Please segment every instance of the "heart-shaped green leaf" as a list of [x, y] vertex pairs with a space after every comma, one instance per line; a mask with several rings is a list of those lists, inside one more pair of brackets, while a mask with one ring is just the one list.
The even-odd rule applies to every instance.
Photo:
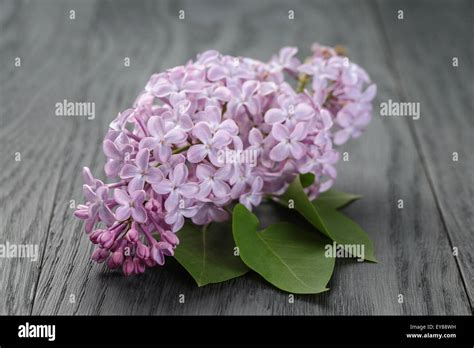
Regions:
[[[335, 189], [331, 189], [327, 191], [320, 194], [317, 199], [313, 201], [313, 203], [317, 201], [323, 203], [326, 207], [330, 207], [336, 209], [342, 208], [355, 200], [362, 198], [362, 196], [344, 192], [333, 190]], [[303, 183], [301, 184], [305, 187]]]
[[258, 232], [259, 222], [256, 216], [247, 210], [245, 206], [237, 204], [233, 212], [233, 235], [240, 252], [241, 257], [245, 264], [279, 289], [292, 293], [305, 294], [314, 294], [328, 290], [326, 286], [330, 279], [334, 268], [335, 258], [325, 257], [325, 245], [329, 244], [325, 238], [293, 224], [287, 223], [278, 223]]
[[243, 275], [249, 270], [242, 261], [234, 249], [235, 245], [232, 235], [231, 227], [231, 223], [212, 223], [207, 227], [200, 227], [187, 223], [178, 233], [180, 243], [175, 251], [175, 257], [178, 261], [191, 275], [195, 280], [199, 286], [225, 281]]
[[325, 206], [324, 202], [318, 202], [317, 198], [313, 204], [308, 198], [302, 187], [299, 177], [297, 177], [289, 186], [287, 190], [279, 199], [279, 203], [290, 207], [294, 206], [294, 209], [298, 211], [302, 216], [322, 233], [337, 243], [348, 248], [355, 244], [364, 245], [365, 260], [376, 262], [373, 245], [366, 233], [355, 223], [341, 213], [336, 211], [331, 205]]

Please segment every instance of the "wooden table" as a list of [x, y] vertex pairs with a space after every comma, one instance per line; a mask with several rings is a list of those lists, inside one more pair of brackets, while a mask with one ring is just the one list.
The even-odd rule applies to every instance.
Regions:
[[[1, 109], [0, 144], [0, 243], [39, 244], [39, 260], [0, 259], [0, 314], [272, 314], [276, 315], [389, 314], [472, 314], [474, 297], [473, 130], [473, 1], [232, 1], [101, 1], [34, 1], [0, 0]], [[118, 112], [129, 107], [152, 73], [181, 64], [207, 48], [266, 60], [283, 45], [295, 45], [301, 48], [301, 56], [307, 55], [312, 41], [347, 46], [350, 57], [366, 69], [378, 86], [373, 121], [364, 136], [345, 145], [350, 161], [338, 163], [339, 176], [335, 188], [365, 195], [363, 199], [344, 210], [373, 238], [379, 263], [338, 262], [328, 293], [310, 296], [296, 296], [295, 303], [288, 303], [288, 295], [269, 286], [255, 273], [228, 282], [198, 288], [190, 276], [173, 260], [163, 269], [155, 268], [144, 275], [126, 278], [90, 261], [93, 246], [83, 232], [83, 224], [72, 216], [71, 201], [82, 202], [81, 168], [89, 165], [95, 174], [103, 175], [104, 156], [100, 146], [108, 125]], [[421, 118], [380, 117], [380, 103], [390, 100], [421, 103]], [[55, 104], [64, 100], [95, 103], [96, 118], [55, 117]], [[185, 304], [178, 303], [179, 294], [185, 294]], [[295, 20], [288, 19], [288, 10], [294, 10]], [[398, 199], [403, 199], [404, 209], [397, 209]], [[130, 57], [130, 67], [124, 67], [124, 58]], [[178, 19], [180, 9], [185, 11], [185, 19]], [[458, 67], [453, 66], [453, 57], [458, 58]], [[70, 19], [71, 10], [75, 10], [75, 19]]]

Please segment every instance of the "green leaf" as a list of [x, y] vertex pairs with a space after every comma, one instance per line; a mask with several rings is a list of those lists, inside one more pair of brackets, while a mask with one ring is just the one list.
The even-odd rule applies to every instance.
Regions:
[[[377, 263], [374, 253], [374, 247], [369, 237], [359, 225], [347, 216], [322, 202], [315, 201], [313, 204], [316, 210], [319, 214], [328, 230], [333, 237], [332, 239], [337, 243], [343, 245], [347, 245], [346, 249], [350, 250], [349, 245], [363, 245], [364, 249], [364, 255], [360, 258]], [[352, 255], [355, 257], [359, 257], [359, 255]]]
[[341, 213], [336, 211], [330, 203], [327, 207], [324, 202], [318, 202], [318, 199], [311, 203], [304, 191], [301, 183], [299, 177], [297, 177], [289, 186], [287, 190], [281, 197], [279, 203], [283, 205], [285, 201], [293, 203], [295, 208], [302, 216], [322, 233], [337, 243], [343, 245], [359, 244], [364, 246], [365, 255], [364, 259], [370, 261], [376, 262], [373, 245], [366, 233], [355, 223]]
[[301, 174], [300, 177], [301, 185], [302, 183], [303, 188], [309, 187], [313, 183], [315, 179], [315, 175], [312, 173], [307, 173], [305, 174]]
[[[347, 205], [355, 200], [362, 198], [362, 196], [354, 194], [338, 191], [332, 189], [327, 191], [320, 194], [317, 199], [313, 201], [313, 205], [317, 201], [323, 203], [323, 201], [325, 206], [337, 209], [341, 208]], [[301, 184], [305, 187], [303, 183]]]
[[258, 232], [259, 222], [256, 216], [247, 210], [245, 206], [237, 204], [233, 212], [233, 230], [234, 238], [239, 249], [241, 257], [245, 264], [279, 289], [296, 294], [314, 294], [329, 290], [326, 286], [329, 281], [333, 271], [335, 262], [335, 258], [325, 257], [325, 246], [328, 242], [324, 238], [293, 224], [287, 223], [278, 223]]
[[231, 223], [211, 223], [207, 228], [203, 227], [199, 228], [189, 223], [187, 223], [178, 233], [180, 243], [175, 251], [175, 257], [180, 264], [186, 269], [195, 280], [200, 287], [208, 284], [221, 282], [238, 277], [246, 273], [248, 269], [238, 256], [234, 255], [235, 244], [232, 237], [231, 227]]

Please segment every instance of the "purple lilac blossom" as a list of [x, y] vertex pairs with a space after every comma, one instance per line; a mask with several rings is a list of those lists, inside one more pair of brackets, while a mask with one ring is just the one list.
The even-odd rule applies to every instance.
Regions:
[[[224, 221], [230, 218], [228, 207], [238, 201], [250, 209], [261, 203], [263, 196], [281, 195], [289, 184], [298, 174], [313, 173], [316, 181], [305, 191], [311, 200], [331, 187], [337, 175], [334, 165], [339, 159], [339, 152], [334, 147], [361, 135], [370, 121], [376, 87], [363, 69], [331, 48], [315, 44], [312, 48], [312, 55], [302, 63], [296, 56], [297, 47], [285, 47], [267, 63], [248, 58], [223, 55], [213, 50], [200, 54], [195, 61], [152, 75], [132, 107], [120, 113], [110, 126], [103, 143], [103, 151], [107, 158], [104, 174], [117, 181], [107, 184], [93, 177], [87, 166], [83, 171], [85, 203], [78, 205], [75, 216], [85, 221], [85, 229], [90, 239], [97, 247], [92, 256], [93, 261], [106, 263], [110, 268], [122, 268], [125, 275], [144, 273], [146, 268], [165, 264], [165, 257], [173, 256], [179, 242], [178, 233], [188, 219], [198, 225]], [[286, 77], [308, 81], [298, 91], [286, 81]]]

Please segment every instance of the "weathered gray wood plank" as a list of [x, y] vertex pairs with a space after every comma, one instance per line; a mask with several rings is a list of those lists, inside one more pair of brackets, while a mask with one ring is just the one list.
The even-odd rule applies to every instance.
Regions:
[[[83, 21], [57, 31], [57, 27], [65, 23], [66, 8], [57, 3], [36, 3], [2, 2], [0, 12], [10, 17], [2, 17], [1, 62], [1, 101], [0, 160], [1, 164], [0, 181], [0, 243], [37, 245], [39, 249], [39, 257], [37, 263], [25, 258], [0, 258], [0, 314], [29, 314], [32, 310], [35, 293], [45, 247], [60, 176], [67, 157], [62, 149], [66, 147], [69, 134], [72, 130], [72, 124], [55, 118], [53, 112], [59, 91], [67, 89], [67, 84], [61, 78], [51, 79], [58, 67], [63, 71], [69, 70], [73, 74], [78, 73], [80, 67], [67, 64], [79, 55], [80, 51], [72, 47], [67, 51], [61, 50], [63, 44], [80, 36], [88, 26], [87, 5], [83, 7]], [[50, 16], [48, 20], [40, 20], [35, 16], [42, 11]], [[21, 67], [14, 67], [14, 57], [21, 57]], [[15, 161], [18, 152], [22, 161]], [[77, 84], [73, 81], [67, 81], [72, 86]]]
[[[21, 218], [40, 227], [35, 236], [42, 241], [48, 235], [32, 313], [37, 314], [468, 314], [470, 310], [467, 298], [435, 200], [407, 126], [402, 120], [389, 122], [377, 116], [364, 136], [346, 146], [351, 160], [339, 164], [338, 188], [363, 194], [366, 198], [347, 209], [347, 213], [362, 225], [374, 240], [380, 264], [338, 262], [330, 292], [314, 296], [297, 296], [294, 304], [289, 304], [287, 294], [269, 287], [255, 273], [221, 284], [197, 288], [190, 276], [171, 260], [164, 269], [154, 269], [139, 277], [125, 278], [89, 261], [92, 247], [83, 232], [82, 224], [73, 218], [69, 203], [70, 199], [81, 200], [81, 167], [88, 164], [95, 173], [101, 173], [104, 160], [100, 145], [107, 125], [119, 111], [129, 106], [152, 72], [183, 63], [200, 51], [212, 48], [228, 53], [267, 59], [283, 45], [299, 45], [306, 54], [312, 41], [346, 45], [353, 59], [366, 68], [379, 86], [378, 101], [399, 98], [396, 79], [384, 54], [385, 47], [372, 6], [364, 2], [334, 1], [330, 2], [296, 1], [289, 5], [282, 1], [241, 1], [234, 3], [211, 1], [159, 2], [155, 1], [98, 1], [67, 3], [52, 13], [41, 5], [58, 8], [58, 1], [49, 0], [35, 6], [35, 18], [28, 21], [29, 3], [11, 14], [20, 18], [3, 22], [13, 33], [3, 45], [35, 53], [35, 60], [53, 62], [26, 75], [37, 87], [49, 80], [51, 87], [37, 97], [29, 111], [26, 98], [14, 94], [24, 86], [20, 81], [9, 81], [1, 111], [8, 110], [8, 123], [16, 121], [10, 114], [19, 100], [22, 119], [17, 119], [16, 126], [0, 129], [0, 145], [29, 143], [32, 152], [38, 153], [44, 179], [31, 178], [23, 168], [17, 176], [2, 174], [9, 180], [1, 187], [3, 215], [9, 222], [1, 225], [0, 236], [18, 233], [17, 220], [12, 220], [13, 209], [20, 206], [21, 200], [10, 188], [25, 185], [24, 194], [38, 199]], [[0, 313], [26, 313], [31, 302], [16, 295], [30, 289], [38, 274], [36, 270], [14, 267], [9, 262], [7, 270], [11, 276], [6, 278], [2, 269], [0, 298], [8, 298], [0, 309]], [[51, 105], [64, 99], [96, 102], [96, 120], [59, 119], [52, 116]], [[51, 28], [35, 40], [47, 40], [48, 54], [40, 44], [25, 47], [14, 31], [21, 27], [28, 38], [30, 28]], [[34, 222], [31, 214], [46, 198], [51, 218]], [[65, 8], [77, 8], [78, 17], [73, 24], [58, 18]], [[43, 196], [27, 187], [28, 180], [42, 189]], [[176, 16], [179, 9], [186, 10], [186, 20], [180, 22]], [[124, 69], [122, 59], [131, 56], [133, 66]], [[405, 200], [405, 209], [397, 210], [396, 203], [400, 197]], [[27, 285], [22, 278], [15, 282], [10, 278], [19, 274], [31, 280]], [[295, 10], [296, 20], [287, 20], [288, 9]], [[186, 294], [186, 304], [178, 304], [178, 294]], [[398, 304], [398, 294], [403, 294], [406, 302]], [[71, 293], [75, 296], [76, 303], [69, 303]], [[37, 162], [27, 170], [38, 170]], [[54, 181], [45, 189], [47, 179]], [[61, 33], [59, 40], [53, 33]]]
[[[401, 86], [401, 98], [405, 101], [421, 103], [421, 116], [419, 120], [406, 122], [410, 124], [424, 166], [435, 194], [436, 203], [441, 212], [443, 224], [449, 234], [450, 246], [458, 249], [457, 261], [461, 270], [465, 287], [468, 291], [472, 308], [474, 301], [474, 163], [474, 121], [473, 117], [474, 105], [474, 41], [474, 6], [472, 1], [417, 1], [416, 7], [410, 0], [396, 3], [379, 1], [378, 5], [382, 18], [381, 24], [391, 48], [388, 52], [393, 56], [389, 58]], [[404, 20], [398, 20], [395, 15], [398, 9], [404, 10]], [[458, 59], [458, 67], [453, 66], [453, 57]], [[459, 159], [453, 162], [453, 153], [457, 153]]]

